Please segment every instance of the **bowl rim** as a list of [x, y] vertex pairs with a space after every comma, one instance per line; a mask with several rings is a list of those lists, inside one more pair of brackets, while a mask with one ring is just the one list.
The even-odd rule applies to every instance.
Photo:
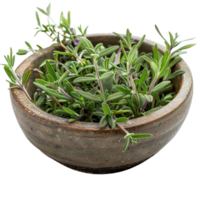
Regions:
[[[36, 119], [47, 124], [52, 124], [61, 128], [65, 128], [78, 131], [85, 132], [89, 131], [100, 132], [114, 132], [119, 129], [117, 126], [113, 131], [108, 127], [103, 128], [99, 128], [99, 123], [85, 122], [77, 121], [70, 124], [67, 119], [52, 115], [40, 109], [33, 104], [29, 100], [25, 95], [22, 90], [18, 89], [11, 89], [10, 92], [11, 99], [14, 100], [17, 105], [28, 115], [30, 115]], [[169, 103], [162, 108], [148, 115], [144, 116], [134, 119], [132, 119], [125, 123], [121, 123], [122, 126], [127, 129], [140, 126], [144, 126], [150, 123], [154, 123], [158, 120], [167, 116], [178, 109], [187, 99], [192, 90], [193, 86], [193, 81], [191, 72], [186, 62], [182, 59], [177, 65], [181, 69], [185, 70], [185, 74], [182, 75], [182, 79], [181, 86], [175, 98]], [[52, 50], [53, 51], [56, 46], [50, 46], [37, 52], [33, 54], [27, 58], [17, 67], [15, 71], [19, 74], [23, 75], [26, 70], [31, 66], [31, 62], [39, 58], [42, 53]], [[165, 51], [165, 47], [153, 41], [146, 39], [142, 42], [153, 47], [156, 43], [160, 51]], [[104, 33], [100, 34], [95, 34], [87, 35], [88, 38], [99, 37], [104, 36], [113, 37], [117, 37], [116, 35], [108, 33]], [[142, 37], [132, 36], [137, 41]]]

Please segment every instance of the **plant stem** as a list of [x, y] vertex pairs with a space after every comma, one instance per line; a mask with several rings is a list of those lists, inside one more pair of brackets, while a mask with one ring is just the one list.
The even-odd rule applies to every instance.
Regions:
[[[148, 96], [150, 94], [157, 80], [157, 76], [155, 76], [154, 80], [153, 80], [148, 92]], [[146, 107], [148, 102], [147, 101], [146, 99], [145, 102], [143, 106], [140, 110], [141, 113]]]
[[74, 102], [75, 102], [75, 99], [74, 99], [69, 95], [61, 88], [58, 88], [58, 91], [61, 93]]
[[[70, 52], [65, 46], [62, 42], [57, 41], [57, 43], [61, 46], [68, 52]], [[79, 56], [72, 55], [70, 56], [77, 58], [83, 65], [84, 63], [81, 58], [77, 57]], [[46, 32], [45, 32], [47, 36], [51, 38], [52, 40], [55, 38], [53, 38]]]
[[59, 107], [62, 108], [62, 106], [54, 96], [53, 98]]
[[[123, 127], [118, 123], [115, 124], [125, 133], [128, 134], [130, 133]], [[117, 117], [113, 116], [114, 119], [117, 119], [115, 118]]]
[[100, 76], [99, 78], [99, 76], [97, 64], [97, 60], [95, 58], [94, 60], [95, 70], [98, 81], [98, 82], [100, 89], [101, 92], [103, 96], [104, 94], [103, 87], [101, 81], [99, 81]]
[[131, 74], [129, 74], [129, 77], [133, 88], [135, 92], [136, 98], [139, 106], [139, 103], [140, 105], [139, 98], [135, 85], [135, 83], [134, 82]]
[[18, 85], [20, 88], [25, 94], [30, 101], [32, 100], [25, 88], [22, 84], [18, 77], [17, 76], [13, 69], [11, 69], [12, 72], [15, 77], [15, 78], [18, 83]]

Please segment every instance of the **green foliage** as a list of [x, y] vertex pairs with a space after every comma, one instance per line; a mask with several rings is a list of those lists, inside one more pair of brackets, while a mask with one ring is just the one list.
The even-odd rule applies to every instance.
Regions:
[[[51, 4], [45, 9], [37, 8], [41, 13], [47, 16], [48, 20], [48, 24], [42, 24], [36, 11], [37, 29], [36, 35], [40, 32], [44, 33], [49, 36], [54, 44], [59, 45], [64, 49], [52, 52], [52, 59], [45, 60], [34, 73], [38, 72], [40, 76], [34, 83], [37, 89], [32, 100], [29, 96], [24, 86], [28, 80], [32, 72], [28, 70], [21, 79], [13, 69], [15, 58], [10, 48], [10, 55], [5, 56], [6, 64], [4, 64], [4, 69], [10, 80], [6, 80], [12, 85], [9, 89], [19, 89], [23, 90], [29, 99], [39, 108], [53, 115], [68, 119], [70, 124], [76, 121], [93, 122], [99, 122], [99, 127], [103, 128], [107, 126], [112, 130], [117, 126], [126, 133], [123, 153], [129, 146], [129, 144], [133, 145], [140, 139], [148, 138], [153, 135], [140, 133], [141, 134], [128, 133], [119, 123], [125, 123], [130, 119], [136, 118], [150, 114], [160, 109], [171, 101], [177, 95], [173, 91], [173, 85], [170, 80], [185, 73], [182, 69], [173, 72], [173, 68], [177, 63], [181, 61], [180, 55], [186, 53], [186, 49], [192, 48], [195, 44], [189, 44], [181, 47], [174, 51], [174, 48], [188, 40], [177, 41], [178, 36], [177, 32], [174, 37], [169, 31], [170, 43], [164, 37], [156, 25], [156, 30], [163, 39], [166, 46], [166, 50], [163, 55], [156, 44], [153, 48], [151, 53], [140, 52], [140, 48], [145, 38], [145, 34], [139, 41], [134, 41], [131, 32], [127, 29], [125, 37], [117, 33], [113, 33], [119, 38], [119, 45], [106, 46], [102, 43], [98, 43], [95, 47], [92, 42], [86, 38], [87, 28], [82, 29], [81, 24], [78, 28], [80, 35], [75, 29], [71, 27], [71, 16], [69, 11], [66, 18], [61, 12], [59, 25], [55, 23], [50, 16], [51, 12]], [[30, 52], [34, 53], [38, 53], [42, 48], [39, 44], [35, 50], [28, 42], [25, 42], [27, 49], [19, 49], [17, 55], [24, 55]]]

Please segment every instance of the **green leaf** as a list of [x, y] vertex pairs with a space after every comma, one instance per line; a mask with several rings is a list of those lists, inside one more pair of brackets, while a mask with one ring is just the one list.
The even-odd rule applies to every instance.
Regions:
[[46, 60], [46, 66], [49, 73], [51, 75], [54, 80], [54, 81], [58, 80], [55, 72], [54, 69], [48, 60]]
[[36, 106], [39, 107], [44, 103], [45, 99], [45, 94], [42, 94], [36, 102]]
[[158, 49], [157, 44], [154, 46], [154, 60], [158, 61], [158, 63], [160, 58]]
[[163, 57], [162, 61], [161, 68], [162, 69], [168, 59], [169, 55], [169, 52], [166, 50]]
[[47, 11], [43, 8], [39, 6], [34, 6], [35, 10], [36, 10], [44, 16], [47, 15]]
[[186, 72], [183, 70], [178, 70], [176, 71], [169, 76], [168, 80], [174, 79], [175, 78], [180, 75], [184, 74]]
[[113, 116], [111, 115], [109, 116], [108, 117], [108, 122], [111, 129], [111, 130], [115, 129], [116, 125], [115, 121], [113, 120]]
[[186, 54], [188, 52], [184, 51], [179, 51], [181, 52], [177, 52], [173, 54], [172, 53], [171, 60], [176, 57], [177, 57], [182, 54]]
[[85, 38], [86, 33], [89, 33], [89, 28], [90, 30], [91, 25], [86, 25], [83, 30], [83, 35]]
[[35, 79], [36, 82], [44, 86], [47, 85], [49, 85], [49, 82], [46, 81], [41, 79]]
[[109, 72], [103, 74], [99, 79], [99, 81], [100, 81], [111, 78], [111, 76], [112, 78], [114, 74], [113, 71], [109, 71]]
[[77, 121], [79, 119], [70, 118], [69, 121], [71, 123]]
[[152, 134], [131, 134], [133, 133], [130, 134], [132, 138], [139, 139], [152, 137]]
[[42, 20], [40, 14], [37, 10], [34, 10], [34, 16], [36, 27], [37, 25], [39, 29], [40, 28], [42, 23]]
[[92, 100], [87, 106], [87, 107], [90, 112], [94, 112], [95, 106], [95, 104]]
[[109, 65], [110, 59], [108, 58], [106, 58], [104, 62], [104, 66], [107, 71], [109, 69]]
[[117, 53], [113, 52], [109, 59], [109, 62], [112, 63], [114, 62], [116, 54]]
[[30, 76], [31, 71], [29, 70], [27, 70], [23, 77], [22, 82], [23, 85], [25, 85]]
[[90, 48], [94, 50], [94, 48], [91, 42], [85, 37], [81, 37], [81, 41], [83, 41], [84, 46], [88, 48]]
[[60, 93], [57, 93], [55, 90], [51, 89], [48, 88], [36, 82], [33, 82], [34, 85], [38, 88], [45, 91], [49, 96], [55, 97], [59, 99], [67, 99], [65, 100], [71, 101], [69, 98], [64, 95]]
[[97, 52], [102, 45], [104, 44], [102, 43], [100, 43], [96, 45], [95, 48], [95, 52], [97, 53], [99, 52]]
[[112, 92], [113, 80], [115, 79], [111, 78], [108, 78], [110, 79], [106, 79], [102, 81], [102, 84], [104, 92], [107, 90], [109, 94]]
[[125, 61], [128, 61], [128, 58], [126, 53], [124, 49], [124, 44], [123, 46], [121, 39], [119, 42], [121, 46], [122, 50], [122, 51], [124, 55], [122, 56], [121, 63], [123, 63], [123, 57]]
[[18, 84], [17, 83], [7, 79], [3, 79], [4, 82], [9, 83], [14, 85]]
[[103, 50], [99, 53], [99, 58], [109, 55], [119, 49], [119, 46], [112, 46]]
[[46, 7], [45, 5], [46, 11], [48, 16], [52, 16], [53, 2], [54, 1], [49, 1], [46, 5]]
[[67, 71], [63, 74], [62, 75], [59, 79], [58, 82], [58, 86], [62, 83], [65, 78], [69, 75], [69, 71]]
[[79, 73], [82, 71], [86, 69], [91, 69], [95, 68], [94, 65], [88, 65], [84, 67], [80, 67], [78, 70], [78, 74]]
[[146, 99], [145, 98], [141, 93], [138, 94], [139, 98], [139, 108], [142, 108], [144, 104]]
[[121, 39], [126, 46], [129, 47], [129, 46], [125, 38], [121, 35], [117, 33], [113, 32], [113, 34], [114, 34], [121, 38]]
[[101, 128], [105, 128], [103, 127], [107, 126], [108, 122], [107, 117], [105, 114], [101, 119], [99, 123], [99, 127]]
[[13, 68], [14, 70], [17, 63], [17, 55], [15, 53], [12, 57], [12, 62], [11, 60], [12, 65], [11, 65]]
[[49, 82], [53, 83], [54, 81], [53, 77], [49, 74], [47, 74], [47, 78], [49, 81]]
[[125, 87], [127, 86], [121, 85], [116, 85], [115, 88], [117, 90], [120, 92], [124, 93], [125, 94], [130, 94], [131, 92], [131, 90], [127, 88]]
[[62, 107], [64, 111], [73, 116], [79, 117], [79, 114], [72, 110], [66, 107]]
[[103, 102], [102, 101], [100, 98], [96, 96], [91, 94], [92, 93], [82, 91], [80, 90], [76, 90], [77, 93], [82, 96], [86, 99], [99, 103]]
[[174, 41], [173, 37], [171, 33], [172, 32], [169, 32], [170, 40], [171, 47], [173, 45]]
[[157, 92], [158, 92], [164, 88], [172, 82], [170, 81], [164, 81], [160, 83], [153, 88], [150, 94], [152, 95]]
[[135, 45], [130, 51], [128, 55], [128, 59], [129, 63], [132, 63], [134, 58], [135, 58], [137, 51], [137, 49]]
[[169, 43], [168, 39], [166, 38], [160, 27], [157, 23], [153, 23], [153, 28], [156, 33], [160, 39], [164, 42]]
[[163, 60], [162, 64], [161, 69], [158, 75], [158, 78], [162, 77], [163, 74], [166, 68], [167, 68], [170, 61], [171, 57], [172, 56], [168, 55], [168, 51], [165, 52], [167, 52], [166, 55], [165, 54]]
[[171, 68], [177, 64], [178, 62], [182, 60], [182, 58], [180, 57], [178, 57], [174, 59], [169, 63], [168, 67]]
[[133, 113], [132, 110], [117, 110], [119, 111], [112, 110], [112, 112], [115, 116], [116, 115], [127, 113]]
[[115, 121], [118, 123], [120, 123], [127, 122], [129, 119], [125, 117], [119, 117], [121, 118], [117, 118]]
[[8, 90], [16, 89], [20, 89], [19, 86], [15, 86], [8, 88]]
[[[175, 39], [176, 42], [174, 43], [174, 47], [175, 49], [181, 45], [182, 43], [196, 40], [198, 37], [197, 36], [193, 36], [194, 37], [186, 38], [181, 40], [177, 40], [177, 39], [179, 39], [179, 37], [177, 37], [177, 39]], [[179, 34], [179, 33], [176, 33], [176, 34]], [[182, 36], [181, 34], [180, 35]], [[176, 41], [177, 40], [177, 41]]]
[[23, 43], [26, 48], [31, 49], [35, 51], [35, 49], [31, 42], [27, 40], [23, 40]]
[[5, 65], [4, 68], [5, 71], [8, 76], [12, 82], [16, 83], [16, 80], [14, 75], [13, 74], [13, 73], [9, 67]]
[[69, 52], [65, 52], [55, 51], [53, 52], [61, 55], [69, 55], [69, 56], [73, 54]]
[[156, 93], [154, 94], [155, 102], [155, 107], [159, 105], [160, 103], [160, 97], [158, 93]]
[[130, 29], [127, 29], [126, 34], [126, 39], [128, 44], [129, 50], [131, 48], [132, 42], [132, 35], [129, 30]]
[[127, 149], [129, 145], [129, 138], [130, 137], [126, 138], [125, 144], [123, 148], [122, 152], [125, 152]]
[[69, 10], [68, 13], [68, 26], [71, 27], [71, 15]]
[[89, 82], [94, 81], [98, 81], [98, 79], [94, 77], [79, 77], [73, 80], [75, 81], [72, 82], [76, 83]]
[[153, 96], [152, 95], [148, 95], [144, 94], [145, 99], [149, 102], [152, 102], [153, 100]]
[[197, 44], [190, 44], [186, 45], [178, 49], [174, 52], [172, 53], [178, 52], [182, 50], [188, 49], [196, 45]]
[[83, 23], [78, 23], [78, 28], [79, 26], [78, 30], [80, 34], [83, 34]]
[[140, 90], [143, 83], [146, 79], [148, 71], [146, 68], [144, 69], [143, 69], [139, 82], [138, 90]]
[[70, 94], [70, 93], [75, 91], [73, 87], [69, 81], [66, 81], [65, 84], [67, 93]]
[[7, 62], [9, 66], [13, 67], [12, 64], [12, 59], [14, 52], [14, 47], [12, 46], [8, 46], [8, 51], [7, 58]]
[[119, 92], [109, 95], [106, 101], [107, 102], [113, 101], [120, 98], [125, 96], [125, 94], [120, 92]]
[[111, 112], [109, 106], [107, 104], [103, 102], [102, 104], [102, 108], [105, 114], [109, 116], [111, 116]]
[[171, 68], [168, 67], [164, 72], [163, 77], [164, 75], [164, 80], [168, 80], [169, 76], [170, 78], [171, 72]]
[[30, 51], [24, 50], [25, 51], [20, 50], [17, 50], [19, 51], [15, 54], [20, 55], [25, 55]]
[[145, 38], [145, 34], [138, 42], [136, 45], [136, 48], [139, 49], [139, 48], [142, 44]]

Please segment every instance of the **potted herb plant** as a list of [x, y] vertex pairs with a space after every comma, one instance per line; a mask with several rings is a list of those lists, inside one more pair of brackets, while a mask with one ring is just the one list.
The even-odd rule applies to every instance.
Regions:
[[145, 35], [141, 38], [133, 37], [128, 28], [125, 36], [117, 33], [100, 35], [87, 35], [87, 28], [78, 27], [79, 33], [71, 26], [70, 11], [66, 19], [61, 12], [59, 25], [55, 23], [50, 16], [50, 3], [45, 12], [42, 8], [37, 9], [48, 17], [48, 25], [41, 24], [37, 11], [36, 16], [38, 25], [36, 34], [42, 32], [56, 43], [45, 49], [38, 45], [36, 50], [26, 41], [27, 49], [19, 49], [17, 54], [22, 56], [32, 51], [33, 55], [29, 57], [14, 71], [14, 65], [15, 57], [10, 49], [10, 55], [5, 56], [7, 64], [3, 64], [5, 71], [10, 79], [11, 98], [14, 111], [20, 125], [27, 138], [38, 148], [48, 156], [69, 167], [82, 171], [96, 173], [107, 173], [119, 171], [135, 166], [152, 156], [171, 140], [182, 124], [188, 112], [192, 96], [192, 78], [188, 66], [179, 55], [186, 53], [185, 50], [196, 44], [191, 44], [179, 47], [182, 42], [178, 40], [178, 34], [172, 35], [169, 31], [170, 43], [163, 36], [156, 25], [156, 30], [165, 42], [166, 48], [145, 39]]

